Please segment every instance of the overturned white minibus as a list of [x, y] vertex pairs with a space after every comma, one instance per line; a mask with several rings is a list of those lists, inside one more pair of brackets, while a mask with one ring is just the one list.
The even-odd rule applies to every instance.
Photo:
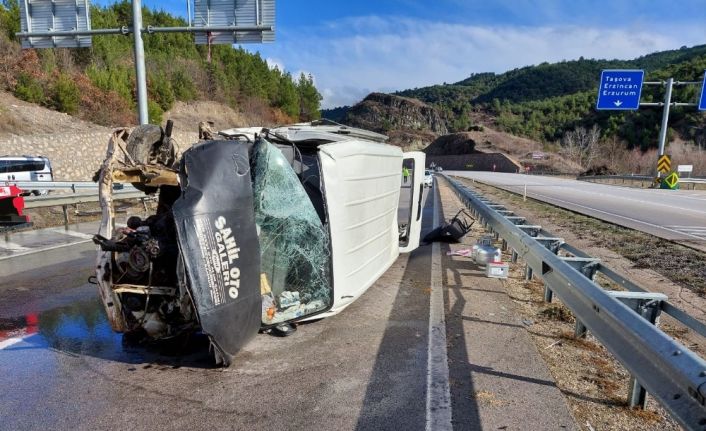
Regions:
[[[100, 294], [114, 331], [141, 334], [152, 339], [165, 339], [199, 331], [209, 336], [217, 362], [228, 365], [237, 351], [260, 330], [276, 329], [284, 332], [293, 322], [316, 319], [339, 313], [359, 297], [387, 270], [400, 253], [418, 248], [421, 228], [424, 153], [403, 153], [399, 147], [385, 144], [386, 136], [323, 121], [269, 129], [259, 128], [229, 129], [198, 143], [179, 155], [170, 136], [170, 127], [146, 126], [114, 132], [99, 177], [103, 220], [94, 241], [98, 244], [97, 275]], [[124, 228], [116, 228], [111, 194], [113, 182], [130, 182], [149, 193], [158, 192], [157, 211], [145, 218], [131, 217]]]

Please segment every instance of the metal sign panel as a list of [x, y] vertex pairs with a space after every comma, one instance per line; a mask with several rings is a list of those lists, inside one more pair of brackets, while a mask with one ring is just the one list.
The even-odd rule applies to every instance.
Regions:
[[663, 180], [663, 186], [662, 188], [674, 189], [678, 188], [679, 178], [677, 174], [673, 172]]
[[639, 108], [640, 98], [644, 74], [644, 70], [602, 70], [596, 110], [635, 110]]
[[657, 170], [662, 173], [668, 173], [671, 169], [671, 160], [670, 156], [665, 154], [659, 157], [657, 165]]
[[[88, 0], [20, 0], [21, 32], [45, 33], [71, 31], [85, 31], [90, 30], [91, 26], [89, 13], [90, 7]], [[48, 35], [41, 37], [22, 38], [22, 48], [68, 48], [91, 47], [91, 36], [54, 36]]]
[[702, 85], [701, 83], [701, 99], [699, 99], [699, 111], [706, 111], [706, 71], [704, 71], [704, 81]]
[[693, 165], [678, 165], [677, 168], [677, 172], [681, 172], [688, 173], [693, 172]]
[[[275, 0], [194, 0], [194, 27], [253, 26], [275, 26]], [[274, 42], [274, 31], [238, 31], [236, 32], [227, 32], [197, 33], [195, 38], [196, 44], [222, 44]]]

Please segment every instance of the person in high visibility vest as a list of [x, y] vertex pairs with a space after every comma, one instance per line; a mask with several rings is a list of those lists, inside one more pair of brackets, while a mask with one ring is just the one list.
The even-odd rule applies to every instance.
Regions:
[[403, 175], [404, 183], [407, 183], [409, 178], [410, 172], [408, 168], [404, 166], [402, 171]]

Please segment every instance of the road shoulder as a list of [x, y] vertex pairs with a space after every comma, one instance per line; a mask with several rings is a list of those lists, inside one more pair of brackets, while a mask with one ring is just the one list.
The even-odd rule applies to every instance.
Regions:
[[[556, 385], [547, 367], [538, 352], [501, 280], [485, 277], [484, 268], [474, 264], [468, 257], [446, 255], [446, 251], [469, 248], [483, 231], [481, 227], [476, 226], [461, 244], [442, 245], [442, 262], [446, 301], [446, 316], [450, 379], [454, 429], [575, 429], [575, 424], [565, 399]], [[451, 218], [462, 205], [448, 187], [442, 184], [440, 190], [445, 219]]]

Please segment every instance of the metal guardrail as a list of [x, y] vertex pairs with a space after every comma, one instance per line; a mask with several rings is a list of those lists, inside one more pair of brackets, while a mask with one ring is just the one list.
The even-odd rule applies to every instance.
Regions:
[[[69, 206], [83, 203], [98, 202], [99, 198], [98, 185], [93, 182], [55, 182], [33, 181], [8, 181], [4, 182], [0, 182], [0, 185], [15, 185], [23, 190], [49, 190], [53, 191], [62, 190], [68, 191], [70, 193], [58, 194], [50, 194], [42, 196], [28, 196], [24, 198], [24, 208], [29, 209], [42, 208], [56, 206], [62, 206], [65, 227], [69, 226]], [[146, 200], [151, 199], [143, 192], [128, 184], [116, 184], [114, 188], [113, 195], [113, 200], [141, 199], [146, 211]]]
[[[71, 192], [71, 194], [53, 194], [35, 197], [29, 196], [24, 199], [25, 203], [24, 207], [28, 209], [55, 206], [73, 205], [83, 203], [94, 202], [98, 202], [98, 186], [96, 182], [80, 181], [75, 182], [35, 181], [4, 181], [1, 185], [14, 185], [23, 190], [48, 190], [52, 191], [63, 190]], [[115, 184], [113, 195], [115, 199], [122, 199], [145, 198], [146, 196], [143, 192], [128, 184]]]
[[[645, 389], [662, 404], [681, 425], [688, 429], [703, 429], [706, 425], [706, 361], [662, 331], [654, 323], [661, 310], [703, 335], [706, 334], [706, 328], [703, 324], [667, 302], [665, 295], [650, 293], [604, 266], [599, 261], [572, 247], [535, 225], [528, 225], [526, 218], [516, 216], [502, 205], [494, 204], [475, 192], [444, 174], [444, 178], [449, 182], [462, 201], [503, 241], [503, 245], [513, 249], [513, 262], [520, 256], [526, 261], [528, 279], [535, 273], [545, 282], [545, 300], [550, 300], [555, 293], [577, 318], [577, 335], [588, 330], [623, 364], [633, 377], [629, 397], [630, 405], [644, 404]], [[598, 271], [629, 291], [606, 291], [593, 280]], [[567, 251], [570, 257], [558, 255], [560, 249]]]
[[[56, 181], [4, 181], [2, 185], [15, 185], [23, 190], [63, 190], [70, 191], [74, 193], [85, 190], [97, 191], [98, 187], [97, 183], [89, 181], [78, 181], [74, 182], [66, 181], [62, 182]], [[115, 187], [116, 190], [136, 190], [132, 185], [126, 184], [116, 184], [121, 187]]]
[[[50, 195], [34, 197], [25, 197], [25, 208], [29, 209], [56, 206], [61, 206], [72, 205], [91, 202], [98, 202], [99, 198], [97, 189], [95, 192], [58, 195]], [[126, 199], [147, 198], [144, 192], [132, 188], [127, 190], [117, 190], [112, 193], [115, 200]]]
[[[581, 176], [577, 177], [577, 180], [586, 181], [609, 180], [638, 181], [651, 183], [654, 179], [654, 177], [645, 175], [595, 175], [593, 176]], [[695, 177], [693, 178], [687, 177], [685, 178], [679, 177], [679, 183], [690, 184], [706, 184], [706, 178]]]

